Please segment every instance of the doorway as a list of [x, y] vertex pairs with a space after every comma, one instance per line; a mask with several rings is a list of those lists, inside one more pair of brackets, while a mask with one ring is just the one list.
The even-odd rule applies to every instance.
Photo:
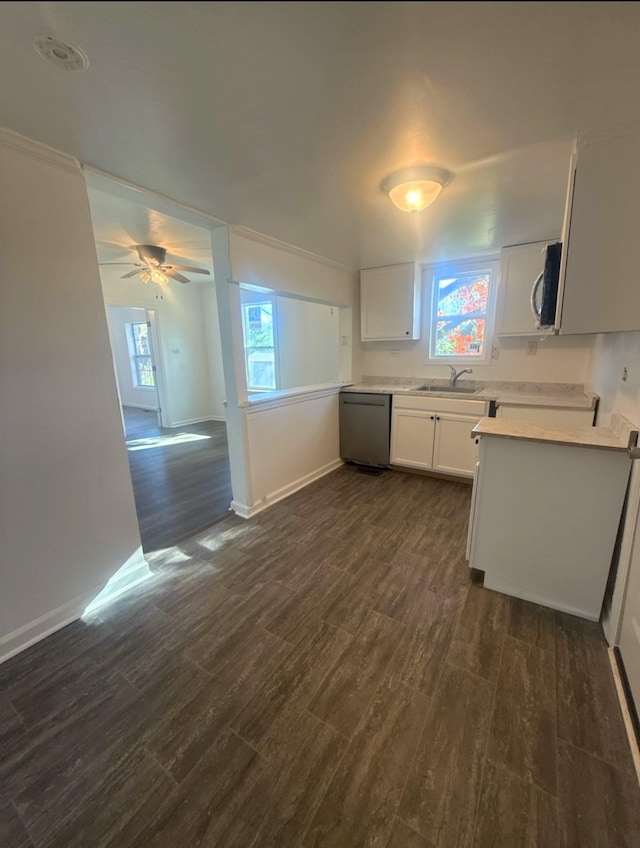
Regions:
[[224, 378], [216, 293], [213, 275], [211, 224], [161, 199], [102, 178], [88, 180], [89, 197], [125, 438], [143, 550], [147, 553], [173, 546], [227, 516], [232, 497], [226, 427]]

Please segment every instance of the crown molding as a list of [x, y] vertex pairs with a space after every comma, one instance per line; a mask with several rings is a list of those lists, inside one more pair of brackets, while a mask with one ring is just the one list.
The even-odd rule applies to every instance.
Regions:
[[290, 244], [273, 237], [240, 225], [229, 225], [229, 231], [231, 235], [236, 235], [246, 239], [252, 241], [287, 252], [305, 259], [316, 262], [332, 269], [351, 274], [355, 273], [359, 270]]
[[0, 126], [0, 147], [16, 152], [38, 161], [54, 166], [77, 176], [81, 176], [82, 170], [79, 161], [74, 157], [8, 129]]
[[94, 188], [111, 193], [130, 202], [140, 201], [150, 204], [155, 201], [156, 207], [178, 218], [178, 212], [183, 212], [186, 217], [182, 219], [197, 226], [213, 230], [219, 227], [226, 226], [227, 222], [208, 213], [155, 191], [119, 177], [86, 163], [82, 163], [82, 169], [86, 176], [90, 188]]

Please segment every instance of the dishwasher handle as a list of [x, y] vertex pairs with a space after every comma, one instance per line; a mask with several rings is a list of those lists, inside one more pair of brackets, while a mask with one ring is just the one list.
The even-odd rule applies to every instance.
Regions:
[[383, 395], [379, 396], [371, 396], [371, 399], [349, 398], [346, 396], [341, 397], [342, 403], [349, 405], [370, 406], [385, 406], [387, 402], [387, 397]]

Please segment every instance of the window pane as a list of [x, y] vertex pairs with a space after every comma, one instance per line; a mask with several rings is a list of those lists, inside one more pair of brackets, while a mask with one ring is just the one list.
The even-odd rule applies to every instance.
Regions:
[[456, 318], [454, 319], [437, 321], [435, 351], [436, 356], [482, 356], [484, 352], [485, 318], [462, 319]]
[[246, 305], [244, 306], [245, 316], [244, 326], [245, 330], [245, 343], [246, 347], [274, 347], [273, 334], [272, 302], [265, 302], [265, 303]]
[[486, 313], [489, 293], [489, 273], [460, 276], [455, 278], [443, 278], [438, 280], [438, 297], [437, 316], [462, 315], [473, 313]]
[[275, 390], [276, 386], [275, 381], [275, 358], [274, 351], [261, 350], [255, 351], [247, 352], [247, 379], [249, 388], [254, 389]]
[[150, 356], [136, 356], [136, 367], [138, 379], [138, 385], [146, 387], [155, 387], [155, 374], [154, 376], [152, 361]]
[[133, 323], [132, 326], [135, 353], [139, 355], [150, 355], [150, 348], [148, 332], [148, 325], [145, 323]]

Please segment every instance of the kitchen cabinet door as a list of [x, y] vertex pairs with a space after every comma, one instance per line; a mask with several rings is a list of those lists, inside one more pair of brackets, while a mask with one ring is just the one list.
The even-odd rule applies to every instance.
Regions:
[[391, 454], [390, 463], [425, 469], [431, 469], [432, 465], [435, 425], [436, 423], [434, 413], [408, 409], [393, 410], [392, 417]]
[[396, 265], [361, 270], [361, 341], [402, 340], [415, 340], [420, 338], [420, 284], [415, 263], [404, 263]]
[[462, 476], [472, 477], [477, 459], [477, 449], [476, 440], [471, 437], [471, 431], [480, 419], [472, 416], [459, 415], [448, 413], [437, 413], [436, 420], [432, 467], [434, 471]]
[[544, 268], [546, 246], [559, 240], [555, 240], [518, 245], [503, 248], [500, 257], [500, 275], [496, 329], [497, 335], [516, 336], [540, 335], [545, 332], [536, 328], [537, 321], [530, 304], [532, 288], [537, 278]]
[[560, 321], [560, 334], [577, 334], [640, 330], [640, 289], [637, 279], [640, 262], [640, 240], [637, 235], [640, 218], [640, 131], [622, 136], [585, 144], [579, 148], [567, 241]]

